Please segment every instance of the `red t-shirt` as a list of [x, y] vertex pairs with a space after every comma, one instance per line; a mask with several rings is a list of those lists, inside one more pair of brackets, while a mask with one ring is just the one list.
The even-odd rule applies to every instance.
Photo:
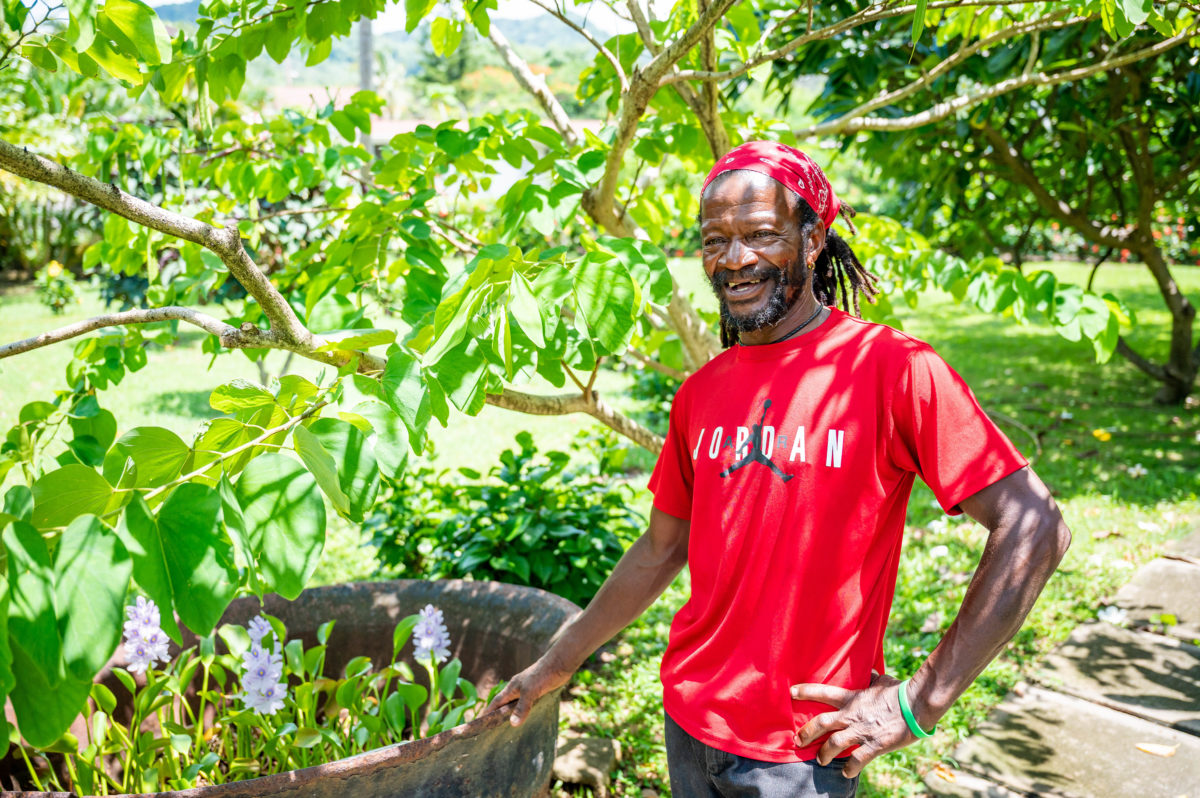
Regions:
[[868, 686], [872, 669], [884, 672], [882, 642], [894, 593], [907, 503], [915, 474], [923, 478], [948, 514], [961, 513], [958, 503], [1027, 463], [984, 413], [963, 381], [928, 345], [886, 326], [868, 323], [833, 308], [831, 317], [808, 334], [775, 344], [732, 347], [685, 380], [674, 400], [666, 442], [650, 481], [656, 508], [690, 522], [691, 597], [674, 618], [661, 669], [666, 712], [692, 736], [717, 749], [763, 761], [792, 762], [814, 758], [820, 745], [796, 748], [792, 736], [813, 716], [830, 709], [821, 703], [792, 701], [789, 686], [810, 681], [857, 689]]

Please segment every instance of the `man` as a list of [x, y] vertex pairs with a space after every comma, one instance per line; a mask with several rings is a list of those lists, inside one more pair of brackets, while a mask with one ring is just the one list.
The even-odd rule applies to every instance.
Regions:
[[[685, 381], [675, 397], [666, 441], [650, 483], [654, 503], [647, 532], [632, 545], [584, 613], [573, 619], [543, 658], [513, 678], [491, 706], [517, 701], [510, 722], [520, 724], [537, 698], [565, 683], [588, 655], [646, 609], [687, 563], [693, 594], [674, 619], [662, 667], [670, 776], [675, 796], [850, 796], [867, 761], [929, 735], [935, 723], [1017, 630], [1069, 544], [1070, 535], [1049, 492], [978, 405], [965, 385], [926, 343], [834, 308], [839, 287], [844, 308], [875, 292], [873, 280], [829, 225], [848, 216], [819, 167], [797, 149], [755, 141], [734, 149], [713, 168], [700, 195], [704, 267], [721, 303], [724, 352]], [[905, 683], [886, 675], [881, 646], [895, 587], [907, 500], [916, 474], [930, 486], [947, 513], [966, 512], [990, 530], [987, 546], [956, 619], [932, 654]]]

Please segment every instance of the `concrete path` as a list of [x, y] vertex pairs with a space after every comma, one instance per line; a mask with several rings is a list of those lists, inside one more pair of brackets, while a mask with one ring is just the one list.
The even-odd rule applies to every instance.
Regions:
[[1200, 530], [1168, 545], [1163, 556], [1143, 567], [1117, 595], [1117, 605], [1125, 610], [1129, 629], [1100, 622], [1082, 625], [1046, 659], [1035, 677], [1036, 684], [1012, 693], [974, 733], [959, 744], [951, 755], [958, 769], [940, 767], [928, 773], [924, 781], [934, 795], [1003, 798], [1034, 795], [1070, 798], [1200, 798], [1200, 645], [1200, 574]]

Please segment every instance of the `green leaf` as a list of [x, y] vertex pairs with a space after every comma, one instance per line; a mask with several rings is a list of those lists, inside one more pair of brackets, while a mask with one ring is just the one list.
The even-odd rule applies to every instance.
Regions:
[[304, 64], [308, 67], [316, 66], [329, 57], [332, 47], [332, 39], [325, 39], [315, 44], [309, 54]]
[[[15, 679], [12, 669], [12, 654], [8, 628], [9, 608], [11, 604], [8, 581], [4, 576], [0, 575], [0, 632], [0, 696], [6, 697], [12, 690], [15, 684]], [[0, 737], [0, 756], [3, 756], [5, 740]], [[0, 726], [0, 731], [5, 730]]]
[[58, 684], [63, 677], [61, 640], [57, 618], [58, 614], [55, 602], [53, 567], [45, 541], [37, 529], [22, 520], [8, 523], [2, 534], [8, 560], [8, 574], [15, 577], [9, 585], [10, 603], [7, 619], [10, 644], [15, 652], [19, 646], [24, 651], [28, 666], [38, 671], [45, 683], [52, 686]]
[[6, 492], [2, 509], [5, 514], [24, 521], [29, 522], [31, 517], [34, 505], [33, 493], [26, 485], [15, 485]]
[[420, 619], [420, 615], [414, 614], [402, 619], [395, 628], [393, 634], [393, 653], [392, 657], [393, 661], [399, 658], [402, 650], [407, 643], [411, 635], [412, 630]]
[[452, 698], [462, 666], [461, 660], [453, 659], [440, 670], [438, 678], [438, 689], [441, 694], [447, 698]]
[[[96, 414], [83, 418], [71, 417], [68, 422], [76, 438], [87, 436], [94, 438], [103, 449], [107, 450], [112, 444], [116, 438], [117, 427], [115, 418], [110, 411], [98, 408]], [[82, 401], [76, 408], [80, 408]]]
[[461, 21], [439, 17], [434, 19], [431, 25], [431, 44], [436, 55], [443, 57], [450, 55], [459, 47], [463, 34], [463, 26]]
[[[100, 13], [102, 30], [105, 22], [110, 23], [120, 31], [136, 49], [136, 53], [147, 63], [152, 65], [169, 62], [172, 54], [170, 38], [163, 23], [159, 20], [153, 9], [137, 0], [107, 0]], [[123, 53], [123, 55], [131, 56], [135, 53]]]
[[597, 243], [614, 253], [633, 279], [645, 289], [653, 303], [665, 306], [671, 301], [673, 290], [673, 283], [666, 256], [662, 249], [650, 242], [627, 238], [605, 237], [598, 239]]
[[262, 577], [268, 586], [289, 600], [296, 598], [306, 585], [316, 567], [325, 542], [326, 522], [324, 503], [312, 477], [301, 464], [283, 454], [267, 453], [251, 461], [243, 472], [235, 488], [237, 500], [242, 509], [246, 532], [254, 551]]
[[634, 306], [636, 290], [632, 280], [622, 264], [609, 256], [594, 252], [588, 254], [576, 267], [574, 278], [575, 294], [592, 338], [609, 353], [617, 352], [623, 344], [634, 323]]
[[179, 475], [180, 470], [190, 453], [190, 448], [174, 433], [162, 427], [137, 427], [121, 436], [104, 459], [103, 477], [113, 485], [117, 484], [123, 472], [127, 458], [132, 458], [137, 468], [135, 488], [155, 488], [166, 484]]
[[1115, 314], [1110, 314], [1103, 332], [1096, 336], [1092, 340], [1097, 362], [1102, 364], [1108, 362], [1114, 352], [1118, 342], [1120, 327], [1118, 319]]
[[134, 581], [160, 609], [161, 626], [176, 643], [182, 643], [181, 633], [175, 620], [174, 595], [166, 556], [165, 545], [156, 520], [143, 498], [139, 495], [134, 497], [123, 514], [117, 530], [132, 559], [132, 572]]
[[355, 521], [361, 521], [365, 511], [374, 506], [379, 487], [379, 476], [376, 458], [363, 433], [353, 425], [340, 419], [330, 418], [321, 418], [309, 425], [308, 430], [332, 457], [337, 466], [339, 485], [349, 501], [348, 516]]
[[384, 718], [395, 734], [400, 735], [404, 730], [406, 725], [405, 716], [405, 703], [403, 698], [398, 692], [393, 692], [386, 697], [383, 703], [383, 712]]
[[437, 0], [404, 0], [404, 29], [411, 34], [426, 16], [429, 12], [433, 11], [433, 6], [437, 4]]
[[[143, 77], [136, 59], [114, 51], [104, 38], [96, 38], [87, 52], [87, 56], [95, 64], [101, 67], [116, 79], [126, 81], [135, 85], [140, 85]], [[85, 56], [81, 54], [79, 60], [82, 69]]]
[[914, 44], [919, 40], [924, 28], [927, 0], [916, 0], [916, 6], [912, 26], [911, 40]]
[[32, 488], [35, 505], [31, 522], [40, 529], [64, 527], [77, 517], [84, 514], [102, 515], [114, 490], [109, 483], [94, 470], [82, 465], [69, 465], [57, 470], [47, 473], [35, 482]]
[[123, 604], [132, 571], [130, 555], [115, 532], [102, 524], [94, 515], [76, 518], [63, 533], [54, 554], [55, 603], [58, 613], [64, 663], [70, 676], [90, 682], [93, 676], [100, 671], [120, 640], [124, 620]]
[[337, 465], [330, 454], [323, 447], [318, 438], [305, 427], [297, 426], [293, 434], [293, 442], [295, 450], [322, 490], [332, 503], [336, 512], [346, 516], [350, 510], [350, 501], [341, 487], [337, 471]]
[[91, 681], [67, 678], [51, 683], [20, 646], [13, 645], [13, 670], [16, 677], [16, 686], [10, 696], [20, 732], [27, 742], [36, 747], [46, 748], [59, 739], [83, 709], [91, 687]]
[[246, 380], [236, 379], [213, 390], [210, 396], [210, 405], [219, 412], [226, 413], [245, 421], [244, 415], [275, 404], [275, 398], [268, 390]]
[[424, 686], [408, 683], [398, 683], [392, 688], [396, 694], [400, 695], [405, 704], [411, 712], [416, 713], [426, 701], [430, 695]]
[[83, 464], [90, 467], [96, 467], [101, 465], [105, 458], [105, 451], [96, 439], [91, 436], [82, 436], [73, 439], [67, 444], [72, 454]]
[[371, 424], [372, 433], [368, 438], [382, 473], [392, 479], [398, 479], [406, 464], [409, 451], [409, 437], [407, 428], [399, 416], [383, 403], [374, 401], [365, 401], [355, 406], [354, 410]]
[[381, 381], [386, 401], [402, 420], [408, 429], [414, 451], [419, 451], [424, 445], [424, 433], [431, 416], [431, 406], [418, 361], [406, 352], [397, 349], [389, 355]]
[[1145, 22], [1153, 11], [1153, 5], [1152, 0], [1121, 0], [1121, 7], [1124, 15], [1128, 22], [1133, 26], [1137, 26]]
[[519, 327], [530, 339], [536, 347], [541, 348], [545, 346], [545, 338], [541, 310], [533, 293], [532, 287], [524, 276], [514, 271], [509, 288], [509, 301], [508, 308]]
[[327, 332], [319, 335], [327, 341], [315, 351], [364, 350], [374, 346], [393, 343], [396, 339], [396, 334], [395, 330], [379, 329], [359, 329], [355, 330], [342, 330]]
[[308, 727], [304, 727], [297, 730], [294, 740], [293, 745], [300, 748], [310, 748], [318, 744], [322, 739], [322, 735], [318, 730]]
[[234, 561], [232, 545], [220, 527], [221, 500], [215, 489], [196, 483], [185, 483], [174, 490], [164, 503], [158, 515], [158, 525], [174, 597], [174, 606], [182, 622], [195, 633], [202, 636], [209, 634], [236, 593], [238, 576]]

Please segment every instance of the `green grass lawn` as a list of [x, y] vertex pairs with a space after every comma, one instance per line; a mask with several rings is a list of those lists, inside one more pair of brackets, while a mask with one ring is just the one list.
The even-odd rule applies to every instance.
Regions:
[[[1075, 537], [1071, 550], [1022, 632], [941, 723], [935, 738], [875, 762], [867, 770], [862, 795], [899, 796], [922, 792], [919, 774], [933, 765], [1051, 648], [1079, 622], [1090, 620], [1139, 565], [1156, 556], [1164, 542], [1200, 525], [1200, 410], [1195, 406], [1164, 408], [1151, 404], [1156, 386], [1119, 358], [1104, 366], [1095, 365], [1089, 344], [1067, 342], [1043, 327], [1025, 326], [956, 305], [944, 295], [930, 292], [915, 309], [899, 309], [905, 330], [930, 342], [957, 369], [1055, 493]], [[625, 752], [615, 784], [617, 794], [635, 796], [648, 787], [667, 794], [658, 669], [671, 617], [688, 595], [685, 573], [644, 616], [592, 659], [571, 685], [563, 724], [591, 734], [621, 739]], [[904, 677], [922, 661], [951, 621], [984, 543], [984, 530], [969, 521], [946, 519], [933, 505], [932, 493], [919, 484], [910, 505], [906, 548], [885, 652], [891, 671]], [[206, 399], [213, 386], [235, 377], [258, 380], [257, 368], [238, 353], [220, 358], [211, 366], [199, 350], [199, 336], [190, 335], [176, 347], [151, 350], [148, 365], [101, 398], [116, 415], [121, 431], [147, 423], [168, 427], [188, 441], [211, 412]], [[449, 428], [432, 430], [438, 465], [488, 469], [521, 429], [533, 431], [542, 450], [564, 449], [576, 433], [592, 424], [587, 417], [534, 418], [487, 407], [478, 418], [452, 417]], [[68, 343], [0, 362], [0, 429], [12, 426], [23, 403], [53, 396], [71, 352]], [[1136, 309], [1141, 325], [1129, 338], [1146, 355], [1160, 357], [1165, 347], [1166, 315], [1148, 273], [1142, 267], [1111, 266], [1098, 273], [1097, 288], [1117, 294]], [[90, 293], [64, 317], [53, 317], [28, 289], [0, 293], [0, 339], [9, 342], [101, 311]], [[315, 583], [341, 581], [369, 576], [375, 564], [357, 529], [336, 520]], [[672, 269], [704, 309], [715, 307], [695, 260], [672, 262]], [[605, 371], [597, 386], [620, 407], [630, 407], [623, 375]], [[1179, 268], [1176, 273], [1185, 292], [1200, 300], [1200, 270]], [[1087, 275], [1083, 266], [1053, 264], [1060, 279], [1083, 282]], [[640, 489], [635, 509], [644, 513], [650, 506], [643, 475], [631, 480]], [[319, 368], [297, 360], [293, 370], [312, 378]], [[267, 365], [277, 373], [284, 358], [276, 352]]]

